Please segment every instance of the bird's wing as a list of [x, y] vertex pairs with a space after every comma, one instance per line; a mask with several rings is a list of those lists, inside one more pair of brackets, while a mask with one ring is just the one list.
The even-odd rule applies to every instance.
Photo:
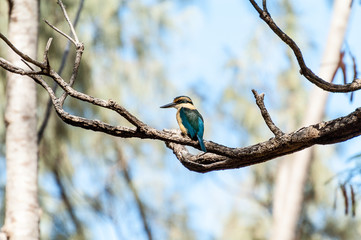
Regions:
[[203, 141], [203, 138], [198, 135], [197, 134], [198, 141], [202, 150], [202, 151], [207, 152], [206, 148]]
[[192, 139], [196, 140], [198, 135], [201, 133], [201, 137], [203, 137], [203, 129], [204, 129], [203, 125], [203, 121], [202, 117], [196, 109], [181, 108], [180, 111], [180, 117], [185, 128], [187, 129], [188, 133]]

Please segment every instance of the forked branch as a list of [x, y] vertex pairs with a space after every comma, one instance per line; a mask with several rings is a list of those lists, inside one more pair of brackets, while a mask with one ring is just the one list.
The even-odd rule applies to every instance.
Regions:
[[316, 85], [320, 88], [326, 91], [333, 92], [352, 92], [361, 89], [361, 79], [353, 79], [352, 83], [344, 84], [334, 84], [324, 80], [318, 76], [309, 68], [307, 66], [304, 60], [302, 53], [300, 49], [294, 41], [294, 40], [290, 38], [287, 34], [280, 29], [271, 16], [267, 9], [266, 0], [262, 0], [263, 9], [257, 4], [255, 0], [249, 0], [252, 5], [259, 14], [260, 17], [270, 28], [282, 41], [290, 47], [294, 54], [300, 67], [300, 73], [307, 79], [312, 83]]
[[276, 137], [280, 137], [285, 134], [273, 123], [273, 122], [264, 104], [264, 94], [258, 94], [256, 90], [253, 89], [252, 91], [256, 100], [256, 104], [257, 104], [261, 112], [263, 119], [264, 117], [265, 122], [269, 128], [274, 134]]
[[[77, 75], [84, 47], [79, 41], [77, 37], [72, 38], [64, 34], [58, 29], [62, 36], [72, 39], [76, 50], [76, 55], [73, 66], [73, 72], [69, 81], [65, 81], [51, 66], [48, 56], [51, 40], [49, 40], [44, 52], [44, 63], [39, 62], [25, 55], [9, 42], [5, 36], [0, 33], [0, 38], [25, 61], [35, 65], [41, 70], [25, 70], [20, 67], [16, 66], [0, 57], [0, 66], [8, 71], [22, 75], [26, 75], [30, 77], [47, 91], [57, 114], [63, 121], [71, 125], [123, 138], [135, 138], [159, 140], [164, 142], [173, 152], [183, 165], [192, 171], [207, 172], [215, 170], [239, 168], [263, 162], [304, 149], [316, 144], [331, 144], [343, 141], [361, 135], [361, 108], [357, 109], [347, 116], [305, 127], [290, 133], [283, 133], [273, 122], [263, 102], [264, 95], [253, 90], [256, 102], [267, 125], [275, 136], [267, 141], [241, 148], [231, 148], [209, 141], [204, 141], [208, 152], [195, 155], [189, 153], [185, 146], [189, 146], [199, 149], [198, 142], [182, 136], [178, 131], [158, 130], [144, 123], [122, 106], [112, 100], [99, 99], [78, 91], [72, 87]], [[116, 126], [97, 120], [88, 119], [70, 114], [64, 110], [63, 104], [67, 95], [80, 101], [89, 103], [116, 112], [134, 126], [132, 127]], [[64, 90], [64, 94], [58, 98], [51, 87], [43, 80], [43, 76], [49, 77]], [[337, 90], [354, 91], [358, 81], [354, 81], [351, 85], [332, 85], [331, 89], [337, 88]], [[276, 26], [267, 11], [260, 9], [254, 1], [250, 0], [254, 4], [255, 8], [260, 10], [265, 19], [274, 27]], [[297, 50], [297, 57], [301, 56], [300, 62], [304, 64], [302, 55], [295, 43], [291, 41], [290, 45]], [[70, 27], [72, 23], [68, 20], [65, 8], [60, 0], [58, 0]], [[323, 86], [331, 87], [322, 80], [316, 80]], [[281, 36], [288, 41], [292, 40], [287, 35]], [[308, 72], [303, 69], [305, 65], [300, 64], [303, 73]], [[73, 35], [76, 36], [75, 30], [72, 29]], [[266, 6], [265, 0], [262, 6]]]

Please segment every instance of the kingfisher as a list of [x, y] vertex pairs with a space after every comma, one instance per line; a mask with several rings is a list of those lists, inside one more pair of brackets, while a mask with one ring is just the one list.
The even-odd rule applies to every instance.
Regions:
[[161, 108], [168, 108], [173, 107], [177, 109], [176, 118], [181, 131], [183, 135], [187, 135], [194, 140], [198, 140], [202, 151], [207, 152], [203, 141], [204, 127], [204, 123], [203, 118], [193, 104], [192, 100], [187, 96], [179, 96], [174, 98], [173, 102], [165, 105], [161, 106]]

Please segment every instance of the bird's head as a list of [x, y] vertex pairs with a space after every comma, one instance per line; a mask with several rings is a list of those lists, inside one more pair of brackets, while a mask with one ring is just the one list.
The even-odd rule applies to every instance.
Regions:
[[170, 103], [165, 105], [161, 106], [161, 108], [168, 108], [173, 107], [177, 109], [184, 107], [193, 109], [195, 108], [192, 101], [189, 97], [185, 96], [179, 96], [175, 98], [174, 98], [173, 102]]

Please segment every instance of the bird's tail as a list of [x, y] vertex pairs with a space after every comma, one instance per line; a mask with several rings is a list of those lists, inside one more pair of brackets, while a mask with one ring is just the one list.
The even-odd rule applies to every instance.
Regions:
[[197, 135], [198, 141], [202, 150], [202, 151], [207, 152], [207, 151], [204, 144], [202, 137], [201, 137]]

